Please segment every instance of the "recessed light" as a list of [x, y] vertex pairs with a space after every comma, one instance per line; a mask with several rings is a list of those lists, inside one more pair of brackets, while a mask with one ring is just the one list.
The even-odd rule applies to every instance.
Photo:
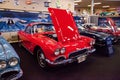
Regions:
[[107, 8], [111, 6], [108, 5], [106, 6], [102, 6], [103, 8]]
[[88, 5], [88, 7], [91, 7], [91, 5]]
[[100, 2], [96, 2], [98, 3], [94, 3], [94, 5], [98, 5], [103, 3]]
[[75, 3], [80, 2], [82, 2], [82, 0], [74, 0]]
[[[103, 4], [100, 2], [96, 2], [96, 3], [93, 4], [95, 5]], [[88, 5], [88, 7], [91, 7], [91, 5]]]
[[108, 8], [111, 10], [117, 9], [115, 8]]
[[74, 5], [78, 5], [76, 2]]

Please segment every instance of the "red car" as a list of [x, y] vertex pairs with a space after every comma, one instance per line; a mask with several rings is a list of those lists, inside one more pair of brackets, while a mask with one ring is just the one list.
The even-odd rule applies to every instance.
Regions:
[[[79, 63], [85, 60], [88, 54], [94, 52], [95, 50], [93, 47], [94, 43], [95, 45], [95, 40], [91, 38], [83, 36], [80, 35], [78, 31], [75, 23], [71, 13], [65, 10], [50, 8], [49, 7], [49, 12], [50, 12], [53, 24], [49, 23], [46, 23], [36, 22], [28, 24], [28, 25], [25, 30], [26, 31], [19, 31], [18, 35], [21, 40], [22, 45], [29, 50], [32, 54], [37, 56], [38, 62], [42, 68], [46, 68], [48, 66], [58, 65], [62, 64], [71, 63], [75, 61], [78, 61]], [[54, 24], [54, 28], [53, 26]]]
[[117, 27], [115, 23], [111, 18], [107, 18], [107, 24], [108, 24], [107, 26], [104, 22], [101, 27], [100, 25], [99, 27], [97, 26], [92, 26], [88, 28], [91, 30], [93, 30], [103, 32], [110, 34], [111, 34], [116, 37], [116, 40], [119, 40], [120, 38], [120, 31]]

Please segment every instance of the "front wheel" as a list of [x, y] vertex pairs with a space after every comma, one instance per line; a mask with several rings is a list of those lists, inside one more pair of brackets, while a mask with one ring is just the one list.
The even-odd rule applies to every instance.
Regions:
[[40, 66], [40, 67], [45, 68], [47, 68], [47, 62], [45, 61], [45, 57], [43, 51], [40, 49], [38, 49], [37, 52], [37, 59]]

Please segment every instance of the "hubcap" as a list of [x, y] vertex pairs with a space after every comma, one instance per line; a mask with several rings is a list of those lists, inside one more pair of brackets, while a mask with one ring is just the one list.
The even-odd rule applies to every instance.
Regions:
[[44, 68], [46, 65], [44, 54], [39, 50], [38, 49], [37, 54], [38, 62], [40, 66]]

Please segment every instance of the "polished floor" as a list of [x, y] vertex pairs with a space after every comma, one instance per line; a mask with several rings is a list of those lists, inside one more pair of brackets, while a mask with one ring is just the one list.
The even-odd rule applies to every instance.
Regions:
[[17, 43], [12, 44], [16, 51], [19, 55], [21, 59], [21, 67], [24, 73], [23, 76], [19, 79], [17, 80], [120, 80], [120, 45], [114, 45], [115, 51], [114, 55], [108, 57], [104, 55], [103, 54], [102, 50], [100, 50], [97, 52], [88, 57], [86, 61], [79, 64], [77, 64], [75, 63], [64, 66], [59, 67], [51, 69], [52, 70], [42, 70], [37, 63], [35, 58], [29, 52], [23, 48], [20, 48]]

